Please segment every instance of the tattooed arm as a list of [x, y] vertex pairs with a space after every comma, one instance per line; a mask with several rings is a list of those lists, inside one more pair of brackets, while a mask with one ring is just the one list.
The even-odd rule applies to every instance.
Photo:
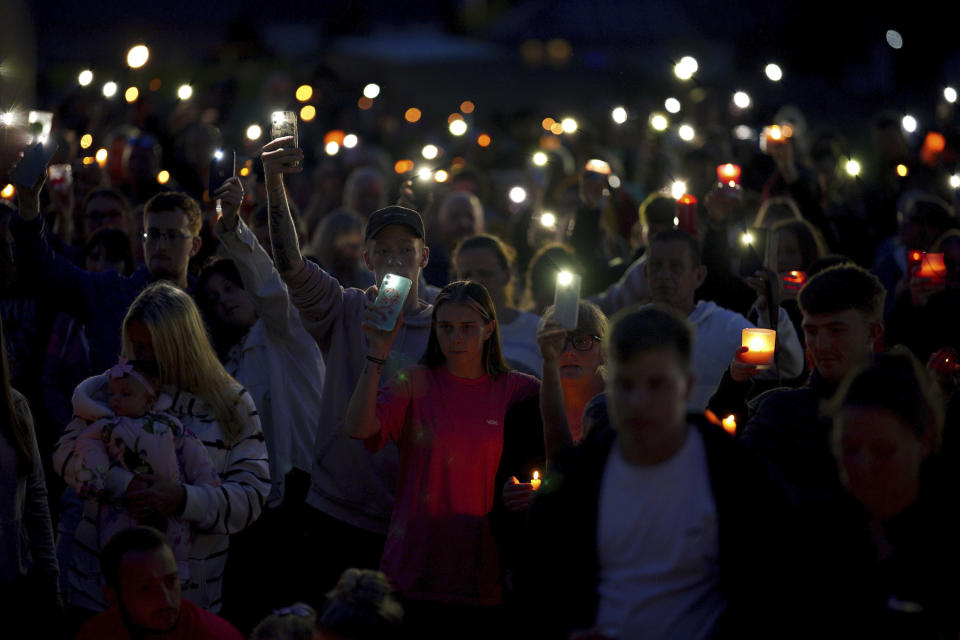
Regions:
[[265, 145], [261, 157], [264, 168], [267, 197], [269, 232], [275, 266], [280, 274], [285, 280], [299, 272], [303, 265], [294, 223], [290, 211], [283, 182], [283, 173], [299, 173], [302, 169], [302, 150], [283, 146], [290, 144], [291, 138], [278, 138]]

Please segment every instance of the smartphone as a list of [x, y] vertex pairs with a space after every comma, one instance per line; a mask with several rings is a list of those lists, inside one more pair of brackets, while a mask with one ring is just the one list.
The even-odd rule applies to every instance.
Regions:
[[55, 142], [41, 143], [37, 142], [26, 148], [20, 161], [10, 176], [10, 180], [13, 184], [31, 188], [40, 178], [50, 160], [58, 149], [59, 145]]
[[[290, 111], [277, 111], [272, 113], [271, 120], [272, 120], [271, 139], [275, 139], [289, 136], [293, 138], [293, 148], [299, 148], [297, 120], [297, 116], [296, 112]], [[294, 167], [299, 166], [300, 161], [288, 163], [289, 166]]]
[[575, 274], [567, 271], [561, 271], [557, 275], [554, 304], [553, 320], [570, 331], [576, 330], [577, 325], [582, 278], [579, 274]]
[[756, 271], [762, 270], [770, 266], [776, 266], [777, 260], [775, 243], [771, 241], [771, 235], [768, 228], [748, 228], [746, 232], [742, 234], [740, 241], [740, 276], [753, 276]]
[[375, 305], [385, 313], [385, 319], [380, 323], [370, 323], [383, 331], [393, 331], [412, 284], [411, 280], [405, 277], [393, 274], [386, 274], [382, 282], [375, 300]]
[[215, 193], [224, 183], [228, 179], [236, 174], [236, 152], [233, 150], [225, 151], [221, 149], [217, 149], [214, 153], [209, 168], [209, 179], [208, 192], [210, 199], [215, 198]]

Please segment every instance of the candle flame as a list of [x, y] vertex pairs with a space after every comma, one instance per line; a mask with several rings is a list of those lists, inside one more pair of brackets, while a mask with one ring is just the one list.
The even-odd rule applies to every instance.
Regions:
[[539, 473], [538, 471], [534, 471], [533, 474], [532, 479], [535, 480], [539, 479]]
[[732, 435], [735, 435], [737, 426], [736, 423], [735, 415], [731, 414], [722, 420], [722, 425], [723, 429]]

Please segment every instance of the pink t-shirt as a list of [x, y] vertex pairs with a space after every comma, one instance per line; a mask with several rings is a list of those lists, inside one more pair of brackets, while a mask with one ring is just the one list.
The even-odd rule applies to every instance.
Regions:
[[380, 567], [407, 598], [476, 605], [495, 605], [501, 601], [498, 554], [488, 520], [496, 492], [495, 480], [504, 441], [503, 420], [510, 405], [540, 391], [538, 378], [512, 371], [494, 380], [487, 376], [473, 380], [455, 377], [443, 365], [433, 370], [421, 365], [400, 371], [378, 394], [377, 413], [382, 430], [364, 442], [369, 449], [376, 451], [392, 440], [399, 446], [400, 467], [396, 500]]

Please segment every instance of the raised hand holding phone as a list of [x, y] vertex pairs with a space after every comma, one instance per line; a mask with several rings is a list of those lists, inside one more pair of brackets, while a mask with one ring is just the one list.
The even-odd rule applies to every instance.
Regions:
[[386, 274], [380, 286], [372, 286], [368, 289], [364, 316], [363, 329], [368, 340], [370, 354], [378, 358], [385, 359], [389, 353], [394, 339], [402, 323], [402, 309], [412, 284], [407, 278], [393, 274]]

